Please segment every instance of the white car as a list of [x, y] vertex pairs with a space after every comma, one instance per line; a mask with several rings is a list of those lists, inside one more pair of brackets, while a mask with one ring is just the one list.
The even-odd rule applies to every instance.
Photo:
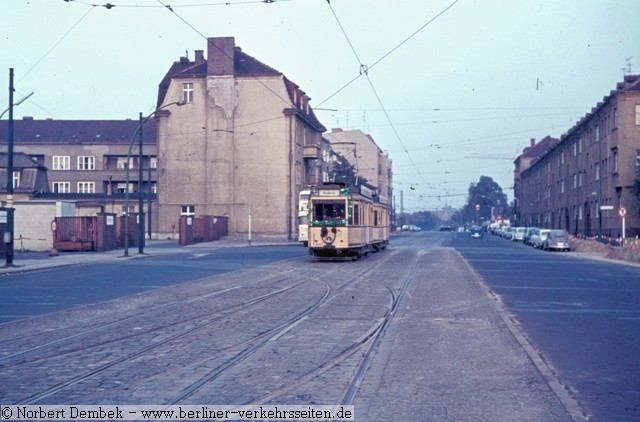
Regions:
[[511, 240], [514, 241], [523, 241], [527, 228], [525, 227], [516, 227], [512, 232], [512, 236]]
[[550, 232], [550, 229], [535, 229], [531, 235], [530, 244], [535, 248], [541, 249], [543, 244], [547, 237], [549, 232]]

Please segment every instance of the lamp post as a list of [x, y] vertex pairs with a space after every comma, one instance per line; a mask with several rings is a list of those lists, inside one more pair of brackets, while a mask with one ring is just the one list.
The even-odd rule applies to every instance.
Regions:
[[13, 184], [13, 159], [14, 127], [13, 108], [23, 102], [33, 94], [32, 92], [14, 104], [13, 98], [14, 88], [14, 68], [9, 68], [9, 107], [0, 114], [0, 119], [7, 111], [9, 112], [8, 121], [7, 156], [7, 162], [6, 201], [6, 228], [3, 241], [6, 245], [5, 256], [5, 267], [13, 267], [14, 247], [14, 204], [13, 195], [14, 191]]
[[139, 134], [139, 181], [138, 196], [139, 204], [138, 227], [138, 232], [139, 254], [143, 254], [144, 230], [143, 231], [144, 220], [142, 211], [143, 207], [143, 193], [141, 188], [141, 184], [143, 179], [142, 172], [142, 127], [148, 120], [158, 112], [173, 105], [181, 106], [187, 103], [183, 101], [176, 101], [159, 107], [143, 119], [140, 112], [140, 122], [133, 134], [129, 144], [127, 156], [126, 167], [125, 200], [124, 244], [124, 256], [129, 256], [129, 206], [130, 164], [132, 148], [137, 134]]

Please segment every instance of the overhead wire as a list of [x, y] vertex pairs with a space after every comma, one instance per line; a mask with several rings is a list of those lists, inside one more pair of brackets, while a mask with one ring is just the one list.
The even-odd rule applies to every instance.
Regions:
[[[429, 183], [424, 177], [407, 149], [381, 99], [369, 75], [370, 67], [367, 67], [360, 58], [344, 27], [331, 4], [331, 0], [327, 0], [327, 3], [337, 23], [360, 66], [360, 72], [359, 76], [365, 76], [376, 99], [398, 141], [412, 164], [417, 173], [427, 184]], [[408, 38], [398, 45], [388, 53], [374, 63], [374, 65], [378, 63], [389, 55], [430, 23], [432, 22], [456, 4], [460, 0], [455, 0], [450, 6], [433, 18]], [[318, 105], [320, 105], [327, 100], [325, 100]]]
[[[371, 65], [366, 68], [367, 72], [366, 73], [390, 55], [411, 39], [445, 13], [452, 8], [452, 7], [461, 0], [456, 0], [428, 21], [406, 38], [382, 56]], [[345, 89], [363, 75], [361, 71], [360, 73], [318, 104], [319, 107], [333, 97]], [[330, 0], [326, 0], [328, 4], [337, 20], [337, 17], [331, 6]], [[358, 59], [361, 65], [362, 67], [362, 62]], [[338, 22], [341, 28], [342, 28], [341, 24]], [[350, 40], [349, 43], [351, 45]]]
[[82, 0], [63, 0], [66, 2], [71, 3], [71, 2], [97, 7], [103, 7], [107, 9], [120, 8], [159, 8], [163, 7], [178, 8], [213, 7], [214, 6], [227, 6], [240, 5], [264, 3], [269, 4], [277, 2], [285, 2], [300, 1], [298, 0], [242, 0], [218, 2], [183, 4], [163, 5], [143, 5], [139, 4], [113, 3], [108, 2], [103, 4], [94, 3]]

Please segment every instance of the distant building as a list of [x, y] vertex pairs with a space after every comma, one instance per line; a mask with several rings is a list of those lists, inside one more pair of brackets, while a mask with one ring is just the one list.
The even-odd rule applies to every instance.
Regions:
[[514, 162], [515, 166], [514, 175], [514, 196], [515, 200], [514, 215], [515, 219], [514, 224], [518, 224], [522, 214], [519, 198], [522, 198], [522, 173], [526, 170], [534, 163], [542, 157], [549, 153], [558, 143], [558, 139], [548, 136], [536, 143], [535, 139], [532, 138], [529, 146], [525, 148], [520, 156], [518, 156]]
[[326, 129], [317, 119], [310, 105], [310, 98], [300, 88], [281, 73], [245, 53], [235, 45], [234, 37], [208, 38], [206, 60], [202, 50], [196, 50], [194, 62], [183, 58], [172, 65], [159, 87], [158, 106], [182, 100], [187, 103], [182, 107], [173, 106], [165, 113], [159, 114], [158, 141], [158, 189], [160, 233], [170, 233], [181, 215], [228, 215], [230, 233], [251, 233], [288, 239], [297, 239], [297, 197], [304, 186], [322, 179], [322, 134]]
[[[626, 233], [627, 237], [640, 235], [640, 221], [637, 210], [637, 199], [632, 194], [632, 188], [640, 162], [640, 75], [626, 75], [613, 91], [600, 102], [546, 152], [533, 158], [529, 165], [517, 170], [516, 197], [520, 225], [567, 229], [570, 233], [588, 236], [601, 236], [617, 238], [621, 235], [621, 218], [618, 213], [623, 206], [626, 210]], [[528, 159], [526, 150], [516, 161], [516, 166]]]

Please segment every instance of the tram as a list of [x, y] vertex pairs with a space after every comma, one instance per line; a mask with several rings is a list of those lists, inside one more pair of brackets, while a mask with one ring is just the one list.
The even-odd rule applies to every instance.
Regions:
[[308, 245], [310, 254], [320, 258], [346, 258], [359, 259], [371, 253], [383, 250], [388, 246], [390, 218], [389, 205], [382, 203], [374, 190], [362, 185], [358, 187], [350, 187], [340, 184], [325, 184], [312, 187], [309, 202], [308, 233]]

